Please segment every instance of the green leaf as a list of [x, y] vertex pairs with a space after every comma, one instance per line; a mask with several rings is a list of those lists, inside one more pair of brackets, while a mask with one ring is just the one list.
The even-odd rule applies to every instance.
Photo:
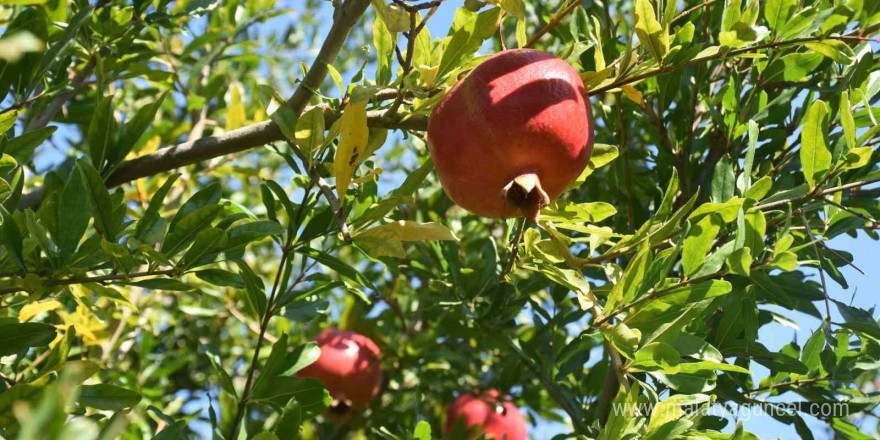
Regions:
[[222, 360], [220, 355], [216, 346], [210, 345], [205, 345], [204, 347], [206, 355], [220, 378], [220, 385], [223, 390], [233, 397], [238, 397], [231, 378], [222, 365]]
[[704, 360], [718, 362], [722, 362], [724, 358], [718, 349], [701, 338], [687, 333], [681, 333], [672, 338], [667, 338], [663, 341], [673, 346], [679, 352], [682, 357], [691, 357], [698, 360]]
[[750, 275], [750, 271], [753, 260], [751, 253], [750, 248], [746, 247], [742, 247], [733, 251], [728, 257], [726, 262], [731, 274], [746, 276], [747, 277]]
[[200, 279], [216, 286], [229, 287], [240, 289], [245, 288], [244, 283], [240, 276], [226, 270], [220, 269], [203, 269], [195, 272], [195, 275]]
[[211, 227], [212, 221], [223, 211], [223, 207], [218, 205], [209, 205], [198, 209], [185, 217], [172, 229], [170, 229], [162, 244], [161, 251], [167, 258], [171, 258], [186, 247], [190, 243], [194, 240], [198, 233], [207, 228]]
[[330, 405], [332, 399], [322, 383], [316, 379], [296, 377], [277, 377], [271, 380], [263, 389], [262, 393], [252, 395], [255, 402], [265, 402], [277, 407], [283, 407], [294, 397], [301, 408], [303, 421], [312, 418], [324, 412]]
[[180, 261], [178, 267], [184, 270], [208, 263], [200, 261], [205, 257], [225, 247], [229, 238], [224, 230], [215, 227], [211, 227], [198, 232], [191, 247], [186, 252]]
[[857, 147], [851, 149], [844, 158], [844, 169], [857, 169], [869, 164], [874, 151], [873, 147]]
[[745, 199], [737, 198], [733, 198], [723, 203], [705, 203], [701, 205], [691, 213], [688, 217], [689, 220], [693, 221], [704, 215], [712, 214], [716, 213], [720, 215], [722, 219], [726, 224], [736, 220], [739, 211]]
[[77, 162], [77, 168], [83, 181], [88, 205], [94, 219], [94, 224], [99, 233], [103, 235], [106, 240], [110, 241], [114, 241], [122, 219], [116, 215], [116, 208], [105, 185], [103, 180], [95, 168], [85, 160], [79, 159]]
[[735, 177], [733, 168], [729, 156], [723, 156], [716, 165], [711, 187], [712, 191], [711, 200], [715, 203], [723, 203], [730, 199], [734, 196], [735, 184]]
[[660, 342], [655, 342], [642, 347], [635, 353], [635, 357], [630, 367], [639, 371], [654, 371], [658, 370], [668, 374], [674, 374], [679, 371], [678, 366], [681, 360], [679, 354], [675, 348], [667, 344]]
[[[269, 357], [265, 362], [261, 368], [260, 374], [254, 383], [253, 392], [258, 393], [262, 391], [262, 387], [271, 379], [276, 377], [281, 373], [284, 363], [288, 346], [288, 336], [286, 333], [281, 335], [273, 345]], [[318, 352], [320, 355], [320, 348]]]
[[127, 248], [123, 245], [105, 240], [101, 240], [101, 247], [105, 254], [110, 257], [114, 264], [114, 267], [119, 271], [125, 274], [130, 273], [134, 266], [135, 262]]
[[722, 223], [719, 216], [715, 215], [708, 215], [701, 218], [697, 223], [693, 225], [684, 241], [682, 253], [682, 263], [685, 275], [689, 276], [697, 272], [706, 260], [706, 257], [711, 249], [721, 229]]
[[306, 158], [311, 159], [317, 149], [321, 147], [324, 143], [325, 121], [322, 109], [315, 107], [304, 113], [297, 121], [295, 136], [296, 144], [304, 154]]
[[101, 410], [113, 411], [117, 411], [132, 407], [138, 404], [142, 397], [140, 393], [113, 385], [109, 384], [97, 384], [93, 385], [83, 385], [79, 387], [78, 403], [84, 406]]
[[630, 326], [658, 319], [662, 317], [667, 312], [671, 311], [675, 312], [680, 311], [681, 306], [695, 303], [730, 293], [732, 288], [729, 282], [721, 280], [710, 280], [675, 288], [658, 299], [646, 303], [629, 316], [625, 321]]
[[832, 299], [845, 322], [843, 326], [854, 331], [865, 334], [876, 339], [880, 339], [880, 325], [869, 312], [859, 308], [849, 306], [839, 301]]
[[815, 42], [805, 43], [805, 46], [809, 49], [821, 54], [830, 59], [838, 63], [846, 65], [852, 64], [855, 57], [854, 53], [848, 45], [842, 41], [829, 39]]
[[146, 241], [148, 232], [154, 229], [155, 226], [159, 224], [161, 219], [159, 215], [159, 211], [164, 205], [164, 200], [170, 190], [174, 184], [181, 175], [180, 173], [175, 173], [168, 177], [161, 187], [155, 192], [149, 203], [147, 208], [139, 220], [135, 229], [135, 235], [139, 240]]
[[810, 6], [807, 6], [789, 19], [784, 22], [784, 24], [778, 33], [779, 35], [778, 40], [783, 41], [793, 39], [801, 36], [814, 22], [817, 15], [817, 10]]
[[641, 337], [640, 331], [632, 329], [623, 323], [617, 323], [613, 325], [600, 327], [600, 331], [608, 342], [610, 343], [622, 354], [628, 358], [633, 358], [635, 354], [635, 349]]
[[236, 261], [240, 271], [240, 275], [245, 285], [245, 293], [248, 304], [254, 316], [261, 317], [265, 315], [268, 304], [268, 300], [266, 294], [265, 287], [261, 278], [252, 270], [248, 264], [243, 261]]
[[782, 25], [786, 23], [791, 14], [796, 10], [797, 4], [797, 0], [768, 0], [764, 5], [764, 16], [769, 28], [774, 31], [777, 31]]
[[742, 6], [742, 0], [726, 0], [722, 15], [721, 31], [723, 32], [732, 29], [736, 24], [741, 22]]
[[111, 164], [114, 164], [127, 156], [139, 142], [155, 118], [158, 111], [168, 92], [163, 92], [157, 99], [150, 104], [139, 108], [133, 117], [124, 125], [118, 147], [108, 159]]
[[[292, 109], [285, 104], [285, 100], [272, 88], [267, 85], [261, 84], [257, 86], [257, 94], [266, 110], [266, 112], [279, 128], [287, 140], [295, 142], [296, 138], [296, 129], [298, 121], [298, 117]], [[331, 74], [336, 71], [329, 66]]]
[[[653, 255], [649, 243], [645, 242], [640, 248], [638, 252], [632, 259], [627, 266], [621, 278], [615, 284], [606, 302], [605, 308], [609, 309], [613, 309], [619, 305], [628, 303], [635, 299], [642, 293], [638, 289], [647, 272], [653, 260]], [[651, 286], [643, 286], [646, 288]]]
[[[391, 66], [393, 63], [394, 48], [396, 41], [383, 20], [377, 18], [373, 23], [372, 27], [373, 39], [373, 44], [376, 49], [377, 62], [376, 73], [376, 83], [380, 85], [389, 85], [391, 78]], [[409, 28], [409, 20], [408, 13], [404, 12], [406, 15], [406, 27]]]
[[762, 200], [770, 190], [773, 184], [772, 179], [768, 176], [764, 176], [752, 184], [750, 188], [744, 193], [744, 198], [756, 201]]
[[56, 63], [64, 58], [70, 45], [75, 39], [79, 30], [85, 23], [89, 21], [94, 10], [94, 6], [90, 5], [84, 5], [76, 15], [67, 20], [67, 25], [62, 37], [55, 42], [51, 46], [43, 55], [42, 61], [39, 67], [36, 71], [27, 90], [34, 90], [40, 81], [42, 81], [47, 73]]
[[635, 30], [641, 43], [648, 49], [658, 63], [662, 62], [664, 57], [669, 49], [669, 39], [668, 30], [662, 26], [657, 19], [655, 12], [654, 7], [649, 0], [636, 0], [635, 7], [635, 15], [636, 17]]
[[844, 132], [844, 138], [846, 142], [847, 148], [851, 150], [856, 147], [856, 129], [854, 119], [851, 110], [849, 95], [848, 91], [844, 91], [841, 95], [840, 108], [840, 122]]
[[81, 208], [87, 204], [86, 188], [83, 183], [83, 179], [77, 174], [72, 174], [68, 180], [60, 196], [57, 213], [57, 235], [56, 239], [59, 249], [61, 263], [65, 264], [75, 252], [88, 227], [91, 216], [89, 210]]
[[174, 230], [179, 222], [193, 212], [204, 207], [217, 204], [221, 198], [222, 190], [219, 183], [211, 183], [189, 198], [178, 210], [169, 225], [169, 230]]
[[274, 430], [275, 433], [286, 439], [293, 440], [300, 440], [299, 431], [302, 421], [302, 413], [300, 404], [297, 402], [296, 398], [291, 398], [283, 409], [278, 422]]
[[825, 347], [825, 328], [824, 323], [813, 334], [807, 341], [801, 353], [801, 360], [807, 367], [810, 371], [819, 371], [821, 375], [825, 373], [819, 370], [821, 366], [821, 360], [820, 356], [822, 351]]
[[27, 162], [32, 158], [35, 148], [42, 144], [54, 134], [58, 127], [54, 126], [49, 126], [27, 132], [11, 139], [6, 144], [5, 153], [9, 155], [20, 163]]
[[764, 72], [764, 81], [777, 81], [781, 80], [794, 82], [801, 81], [816, 69], [822, 63], [824, 59], [822, 55], [811, 52], [798, 52], [789, 54], [779, 57], [768, 66]]
[[413, 432], [413, 440], [432, 440], [432, 433], [430, 424], [423, 420], [418, 422]]
[[42, 323], [25, 322], [27, 323], [0, 323], [0, 356], [7, 356], [32, 347], [38, 347], [47, 345], [56, 337], [56, 332], [55, 327]]
[[311, 248], [298, 248], [296, 252], [313, 259], [322, 265], [330, 269], [343, 278], [362, 286], [366, 287], [376, 292], [377, 289], [370, 280], [365, 277], [361, 272], [340, 260], [320, 250]]
[[827, 138], [830, 123], [828, 106], [823, 100], [817, 100], [811, 105], [804, 118], [801, 140], [800, 157], [803, 168], [804, 177], [812, 190], [822, 179], [831, 166], [831, 153], [828, 147]]
[[684, 408], [700, 404], [708, 404], [712, 400], [709, 396], [701, 394], [689, 395], [682, 394], [672, 395], [672, 396], [653, 407], [648, 428], [649, 430], [654, 429], [666, 423], [685, 416]]
[[566, 223], [570, 224], [591, 223], [597, 223], [617, 213], [613, 205], [604, 202], [574, 203], [565, 199], [559, 199], [541, 211], [541, 219], [556, 223]]
[[103, 170], [104, 164], [106, 160], [113, 153], [113, 136], [116, 131], [116, 123], [113, 113], [113, 96], [106, 96], [99, 100], [95, 106], [95, 111], [91, 116], [91, 120], [87, 134], [87, 140], [89, 148], [89, 155], [92, 164], [96, 170]]
[[20, 230], [15, 220], [6, 208], [0, 205], [0, 216], [2, 216], [2, 242], [8, 253], [12, 256], [18, 267], [23, 271], [27, 270], [24, 260], [23, 253], [23, 243]]

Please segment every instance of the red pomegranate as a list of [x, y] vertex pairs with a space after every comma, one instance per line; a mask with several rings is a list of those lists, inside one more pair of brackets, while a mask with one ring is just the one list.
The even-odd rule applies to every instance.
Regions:
[[428, 129], [429, 149], [442, 185], [451, 199], [463, 208], [484, 217], [501, 218], [525, 216], [536, 222], [540, 208], [559, 196], [580, 174], [588, 164], [594, 141], [593, 118], [581, 78], [571, 66], [562, 60], [544, 52], [529, 49], [506, 50], [489, 57], [452, 88], [433, 110]]
[[446, 414], [446, 436], [454, 433], [458, 423], [462, 428], [477, 438], [484, 433], [488, 439], [503, 440], [527, 440], [527, 426], [524, 416], [513, 403], [503, 400], [498, 390], [489, 390], [478, 396], [468, 395], [462, 395], [448, 406]]
[[315, 378], [324, 383], [334, 400], [331, 411], [339, 415], [350, 410], [362, 410], [378, 395], [381, 387], [382, 375], [379, 364], [380, 354], [378, 346], [368, 337], [351, 331], [329, 330], [318, 335], [315, 340], [322, 351], [318, 360], [300, 371], [299, 376]]

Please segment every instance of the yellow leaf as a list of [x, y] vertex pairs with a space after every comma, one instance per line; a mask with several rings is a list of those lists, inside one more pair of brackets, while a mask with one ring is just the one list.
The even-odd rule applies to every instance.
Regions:
[[426, 87], [433, 87], [434, 83], [439, 66], [433, 66], [419, 65], [418, 69], [422, 79], [424, 82]]
[[369, 131], [367, 126], [366, 101], [359, 103], [351, 103], [345, 109], [341, 118], [340, 133], [340, 138], [335, 157], [333, 169], [340, 202], [344, 202], [344, 195], [350, 184], [354, 171], [360, 162], [361, 155], [366, 149], [369, 137]]
[[353, 234], [353, 240], [371, 255], [375, 257], [388, 256], [400, 258], [406, 257], [402, 243], [409, 241], [458, 241], [457, 237], [446, 226], [436, 223], [421, 223], [410, 221], [400, 221], [378, 226]]
[[383, 170], [380, 166], [376, 168], [371, 170], [362, 176], [353, 180], [353, 182], [357, 184], [361, 184], [372, 180], [374, 176], [382, 175]]
[[42, 302], [28, 304], [22, 307], [19, 313], [19, 320], [23, 322], [28, 321], [32, 318], [43, 312], [54, 310], [59, 308], [63, 305], [59, 302], [54, 300], [50, 300]]
[[242, 99], [242, 89], [241, 85], [237, 83], [233, 83], [230, 87], [226, 95], [226, 103], [227, 109], [225, 130], [230, 131], [241, 127], [245, 125], [246, 119], [245, 108]]
[[643, 96], [641, 92], [633, 87], [632, 85], [627, 84], [621, 86], [621, 89], [628, 99], [632, 101], [641, 106], [643, 101]]

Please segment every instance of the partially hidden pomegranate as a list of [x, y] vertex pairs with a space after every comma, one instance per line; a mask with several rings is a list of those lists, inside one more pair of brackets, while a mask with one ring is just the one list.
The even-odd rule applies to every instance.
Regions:
[[299, 376], [315, 378], [325, 384], [334, 401], [328, 415], [343, 416], [352, 411], [362, 410], [377, 396], [381, 389], [382, 375], [380, 367], [380, 351], [377, 345], [368, 337], [351, 331], [329, 330], [318, 335], [315, 340], [321, 351], [319, 359], [299, 372]]
[[464, 432], [469, 433], [474, 440], [483, 434], [489, 439], [502, 440], [527, 440], [527, 426], [524, 416], [514, 404], [505, 400], [497, 390], [488, 390], [477, 396], [466, 394], [459, 397], [447, 407], [445, 432], [447, 436]]
[[455, 203], [472, 213], [491, 218], [526, 217], [536, 222], [541, 208], [560, 195], [580, 174], [589, 162], [594, 140], [594, 123], [582, 80], [576, 71], [563, 60], [544, 52], [528, 49], [505, 50], [486, 59], [450, 90], [434, 109], [429, 119], [428, 140], [430, 152], [444, 190]]

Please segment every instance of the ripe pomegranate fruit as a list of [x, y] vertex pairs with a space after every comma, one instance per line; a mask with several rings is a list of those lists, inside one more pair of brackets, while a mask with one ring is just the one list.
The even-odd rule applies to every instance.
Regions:
[[451, 199], [466, 210], [485, 217], [500, 218], [525, 216], [536, 222], [541, 208], [557, 197], [577, 178], [587, 165], [592, 151], [594, 136], [593, 118], [581, 78], [571, 66], [562, 60], [544, 52], [528, 49], [501, 51], [486, 59], [450, 90], [434, 109], [429, 120], [428, 136], [430, 152], [443, 187]]
[[351, 331], [329, 330], [318, 335], [315, 340], [321, 351], [319, 359], [299, 372], [300, 376], [314, 378], [324, 383], [334, 401], [328, 415], [343, 418], [347, 413], [364, 409], [378, 394], [381, 387], [382, 375], [379, 363], [380, 351], [377, 345], [368, 337]]
[[497, 390], [489, 390], [477, 396], [469, 395], [463, 395], [459, 397], [448, 406], [446, 414], [446, 436], [464, 431], [471, 434], [473, 439], [478, 438], [481, 434], [485, 434], [486, 438], [498, 440], [527, 440], [527, 426], [524, 416], [513, 403], [504, 400]]

